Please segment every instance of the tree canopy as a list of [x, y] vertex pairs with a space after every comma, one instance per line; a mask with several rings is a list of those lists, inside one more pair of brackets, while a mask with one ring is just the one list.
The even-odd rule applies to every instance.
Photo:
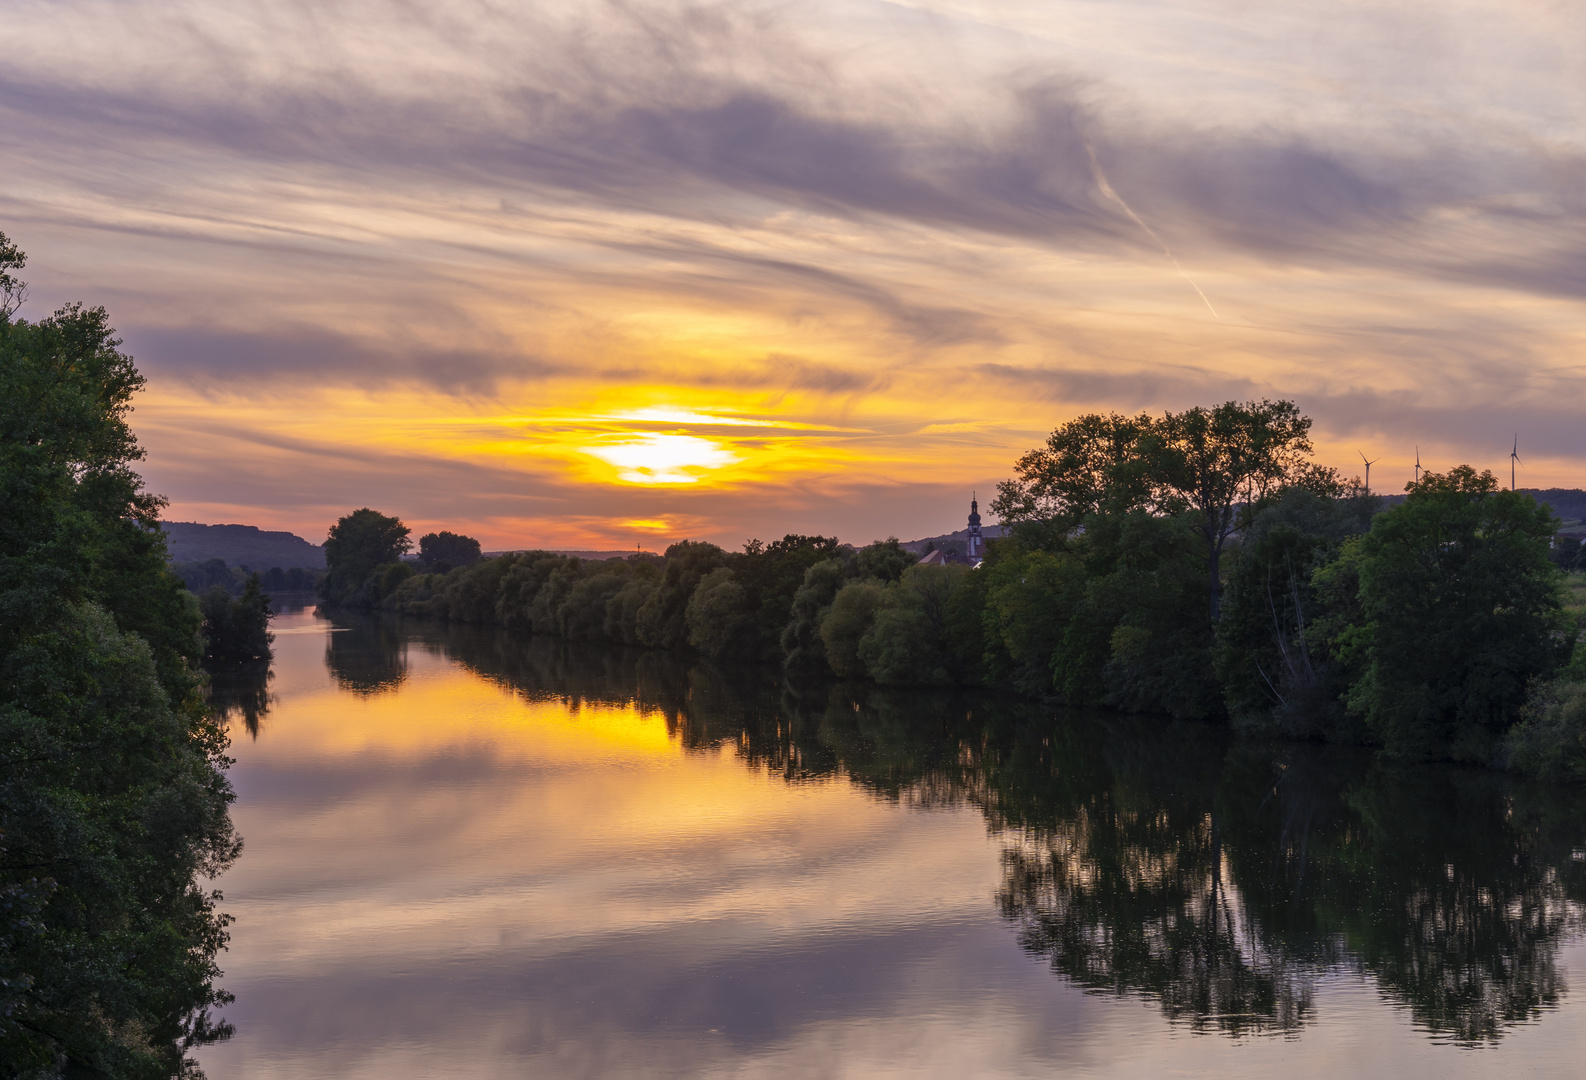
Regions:
[[1165, 515], [1186, 514], [1205, 545], [1209, 617], [1220, 618], [1221, 558], [1231, 536], [1261, 506], [1288, 486], [1301, 485], [1334, 494], [1341, 488], [1334, 472], [1311, 463], [1310, 421], [1292, 402], [1263, 400], [1194, 408], [1160, 417], [1089, 414], [1055, 429], [1044, 447], [1030, 451], [1016, 463], [1016, 477], [1002, 483], [991, 508], [1005, 523], [1051, 523], [1064, 530], [1080, 526], [1087, 517], [1142, 509]]
[[[370, 585], [376, 570], [397, 562], [411, 549], [410, 529], [399, 520], [366, 507], [354, 511], [338, 520], [330, 529], [324, 547], [328, 574], [320, 583], [321, 597], [332, 605], [352, 603], [365, 598], [361, 595]], [[378, 584], [373, 600], [378, 601]]]
[[26, 288], [10, 273], [24, 264], [20, 252], [0, 234], [0, 953], [0, 1057], [9, 1075], [53, 1075], [63, 1062], [115, 1077], [166, 1077], [183, 1069], [184, 1048], [219, 1034], [207, 1011], [228, 998], [214, 984], [227, 921], [198, 881], [219, 872], [239, 850], [227, 814], [226, 739], [199, 697], [199, 605], [167, 567], [164, 539], [155, 519], [163, 501], [145, 490], [133, 465], [143, 454], [125, 420], [143, 380], [112, 331], [105, 310], [72, 303], [35, 322], [15, 317]]

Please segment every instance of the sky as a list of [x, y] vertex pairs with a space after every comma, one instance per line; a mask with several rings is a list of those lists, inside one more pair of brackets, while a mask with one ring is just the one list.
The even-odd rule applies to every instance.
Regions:
[[150, 487], [170, 498], [167, 518], [289, 529], [317, 542], [338, 515], [368, 504], [423, 531], [451, 527], [494, 547], [627, 547], [817, 532], [857, 543], [961, 529], [971, 491], [986, 501], [1019, 455], [1073, 416], [1284, 396], [1313, 418], [1319, 459], [1354, 476], [1365, 453], [1376, 491], [1399, 491], [1414, 467], [1471, 463], [1504, 476], [1518, 436], [1521, 486], [1586, 486], [1586, 21], [1573, 3], [994, 0], [494, 3], [0, 0], [0, 229], [29, 253], [30, 318], [75, 298], [105, 306], [149, 381], [133, 418]]

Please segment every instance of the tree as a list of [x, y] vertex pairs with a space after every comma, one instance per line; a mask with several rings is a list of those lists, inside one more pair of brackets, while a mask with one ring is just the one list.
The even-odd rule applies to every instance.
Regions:
[[861, 576], [874, 578], [886, 582], [898, 581], [907, 570], [918, 562], [918, 556], [903, 549], [896, 536], [883, 541], [877, 541], [860, 550], [857, 560], [858, 569]]
[[227, 815], [226, 735], [203, 705], [194, 661], [200, 653], [198, 604], [166, 566], [166, 546], [156, 518], [164, 500], [146, 491], [133, 465], [144, 455], [125, 420], [143, 379], [111, 329], [105, 309], [71, 304], [36, 322], [14, 318], [26, 288], [10, 274], [25, 260], [0, 234], [0, 828], [0, 1059], [7, 1075], [57, 1075], [62, 1066], [121, 1077], [167, 1077], [185, 1069], [183, 1048], [217, 1036], [207, 1010], [230, 999], [214, 984], [227, 921], [198, 882], [219, 873], [239, 849]]
[[419, 561], [427, 572], [442, 572], [460, 566], [469, 565], [481, 559], [481, 545], [477, 539], [445, 531], [423, 535], [419, 542]]
[[1392, 755], [1488, 761], [1496, 741], [1517, 718], [1530, 680], [1548, 675], [1567, 658], [1570, 643], [1561, 603], [1559, 573], [1547, 556], [1556, 520], [1528, 494], [1500, 490], [1493, 474], [1462, 465], [1445, 474], [1428, 473], [1408, 486], [1406, 501], [1377, 515], [1368, 534], [1346, 541], [1339, 557], [1316, 572], [1316, 584], [1332, 609], [1322, 628], [1332, 652], [1350, 671], [1347, 706], [1366, 721]]
[[990, 508], [1004, 523], [1055, 521], [1068, 528], [1078, 525], [1084, 517], [1108, 510], [1125, 510], [1145, 502], [1149, 493], [1136, 467], [1138, 443], [1156, 424], [1146, 413], [1136, 417], [1088, 414], [1062, 425], [1049, 436], [1046, 446], [1028, 451], [1015, 465], [1017, 478], [999, 483], [999, 493]]
[[367, 600], [362, 595], [366, 584], [374, 577], [376, 570], [396, 562], [410, 549], [409, 530], [399, 519], [383, 515], [369, 508], [361, 508], [340, 519], [330, 528], [325, 545], [327, 574], [320, 584], [320, 596], [329, 604], [356, 604]]
[[781, 634], [781, 643], [784, 654], [784, 665], [789, 669], [826, 666], [824, 644], [820, 637], [820, 624], [838, 592], [848, 582], [842, 560], [834, 558], [815, 563], [807, 569], [803, 581], [792, 599], [789, 619]]
[[732, 569], [722, 567], [711, 572], [702, 579], [690, 598], [686, 610], [689, 643], [713, 659], [753, 655], [754, 614], [749, 604], [747, 590], [737, 581]]
[[263, 592], [259, 574], [253, 573], [249, 577], [242, 596], [234, 599], [226, 588], [219, 585], [212, 586], [199, 597], [203, 620], [202, 630], [205, 644], [204, 661], [210, 666], [263, 663], [267, 665], [272, 657], [271, 648], [273, 637], [268, 628], [271, 614], [270, 597]]
[[1230, 535], [1269, 498], [1290, 484], [1330, 482], [1330, 475], [1307, 468], [1313, 448], [1308, 436], [1312, 420], [1302, 415], [1291, 401], [1228, 402], [1209, 410], [1199, 406], [1180, 414], [1167, 413], [1142, 440], [1141, 456], [1160, 507], [1170, 512], [1183, 507], [1196, 513], [1195, 529], [1206, 545], [1209, 610], [1212, 621], [1220, 619], [1221, 557]]
[[1117, 514], [1143, 508], [1159, 515], [1194, 514], [1194, 529], [1204, 542], [1209, 615], [1214, 623], [1220, 616], [1221, 558], [1231, 535], [1266, 501], [1288, 486], [1301, 485], [1336, 494], [1337, 475], [1310, 462], [1309, 420], [1290, 402], [1261, 400], [1164, 414], [1162, 418], [1086, 415], [1056, 429], [1045, 447], [1030, 451], [1016, 464], [1017, 478], [1002, 483], [992, 509], [1006, 523], [1051, 524], [1066, 532], [1081, 524], [1087, 516]]

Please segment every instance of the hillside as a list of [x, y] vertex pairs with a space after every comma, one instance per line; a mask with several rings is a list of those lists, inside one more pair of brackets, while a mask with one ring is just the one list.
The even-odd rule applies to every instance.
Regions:
[[187, 522], [163, 522], [162, 527], [166, 534], [171, 561], [175, 563], [199, 562], [219, 558], [229, 566], [244, 566], [261, 572], [274, 567], [322, 569], [326, 566], [323, 549], [291, 533], [283, 531], [264, 531], [254, 526], [234, 524], [213, 525]]
[[[924, 554], [929, 544], [932, 550], [949, 549], [964, 550], [969, 531], [965, 528], [951, 533], [904, 542], [900, 545], [906, 550], [918, 554]], [[1004, 535], [1004, 528], [999, 525], [988, 525], [982, 526], [982, 535], [985, 540], [1001, 539]]]
[[1568, 525], [1577, 524], [1586, 519], [1586, 490], [1552, 488], [1554, 489], [1518, 489], [1533, 496], [1540, 502], [1549, 505], [1553, 512]]

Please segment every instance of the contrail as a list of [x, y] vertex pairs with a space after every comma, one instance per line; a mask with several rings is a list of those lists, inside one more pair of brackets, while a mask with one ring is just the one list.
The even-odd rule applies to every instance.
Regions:
[[1094, 150], [1087, 141], [1085, 146], [1092, 167], [1093, 175], [1102, 193], [1117, 203], [1125, 212], [1162, 250], [1178, 272], [1200, 297], [1218, 322], [1223, 322], [1207, 296], [1185, 270], [1168, 246], [1133, 210], [1110, 184], [1096, 157]]

